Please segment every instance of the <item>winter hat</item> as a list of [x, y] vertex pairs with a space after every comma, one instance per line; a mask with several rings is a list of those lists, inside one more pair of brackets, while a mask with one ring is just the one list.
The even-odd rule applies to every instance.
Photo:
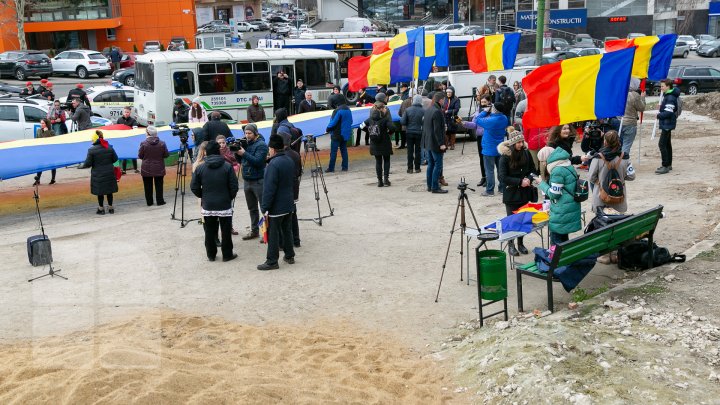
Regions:
[[387, 99], [387, 97], [385, 93], [379, 92], [381, 93], [377, 93], [375, 98], [376, 102], [386, 103]]
[[508, 140], [504, 142], [508, 147], [514, 146], [517, 143], [526, 141], [525, 140], [523, 135], [520, 131], [512, 130], [514, 131], [509, 134], [509, 136]]
[[77, 85], [76, 83], [76, 88], [82, 89], [84, 87], [82, 83], [78, 83]]
[[27, 83], [26, 81], [26, 86], [32, 86], [32, 82], [28, 81]]
[[107, 150], [109, 143], [104, 139], [102, 131], [98, 130], [96, 130], [94, 134], [91, 137], [92, 143], [93, 145], [97, 143], [98, 143]]
[[219, 155], [220, 153], [220, 145], [214, 140], [209, 140], [211, 141], [207, 141], [206, 150], [206, 154], [207, 156], [214, 155]]
[[251, 123], [249, 124], [248, 124], [244, 127], [244, 131], [252, 131], [257, 137], [258, 133], [258, 130], [256, 125]]
[[501, 112], [504, 108], [504, 104], [500, 102], [497, 102], [492, 104], [493, 108], [495, 111], [496, 112]]
[[284, 142], [282, 137], [278, 135], [272, 135], [269, 140], [268, 147], [277, 150], [283, 150], [285, 146]]
[[176, 98], [174, 102], [175, 105], [181, 105], [183, 103], [182, 99], [178, 98]]
[[44, 78], [40, 80], [40, 84], [41, 83], [43, 84], [48, 82], [48, 80]]
[[53, 83], [49, 81], [46, 81], [45, 83], [45, 87], [47, 88], [49, 87], [53, 87]]
[[192, 102], [195, 103], [200, 104], [200, 100], [201, 101], [199, 97], [197, 97], [193, 99]]

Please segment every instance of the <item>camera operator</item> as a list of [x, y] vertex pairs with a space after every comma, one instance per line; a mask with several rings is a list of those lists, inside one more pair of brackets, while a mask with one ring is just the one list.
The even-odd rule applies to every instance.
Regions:
[[233, 136], [231, 131], [229, 127], [225, 122], [221, 121], [221, 114], [216, 111], [210, 114], [210, 120], [204, 124], [203, 129], [205, 136], [207, 140], [216, 139], [218, 135], [222, 135], [228, 138]]
[[268, 222], [268, 246], [266, 258], [266, 262], [257, 266], [257, 270], [267, 270], [278, 269], [279, 250], [281, 236], [284, 255], [283, 260], [289, 264], [295, 264], [291, 214], [294, 208], [293, 195], [293, 189], [295, 181], [295, 165], [290, 157], [286, 154], [283, 139], [280, 135], [272, 135], [269, 142], [270, 154], [264, 177], [263, 198], [261, 208]]
[[235, 151], [236, 158], [240, 163], [242, 167], [243, 189], [247, 206], [250, 216], [251, 231], [241, 238], [244, 240], [251, 240], [259, 237], [259, 231], [258, 224], [260, 219], [259, 212], [259, 208], [262, 203], [263, 183], [263, 178], [268, 152], [268, 148], [263, 138], [258, 132], [256, 124], [247, 124], [244, 129], [246, 143], [240, 141], [236, 144], [230, 145], [230, 149]]
[[172, 113], [173, 120], [176, 124], [187, 123], [189, 122], [189, 107], [185, 105], [181, 98], [175, 98], [174, 105]]
[[72, 104], [74, 111], [72, 118], [73, 123], [77, 126], [77, 130], [80, 131], [88, 129], [92, 127], [91, 118], [92, 113], [89, 107], [81, 102], [79, 98], [72, 99]]

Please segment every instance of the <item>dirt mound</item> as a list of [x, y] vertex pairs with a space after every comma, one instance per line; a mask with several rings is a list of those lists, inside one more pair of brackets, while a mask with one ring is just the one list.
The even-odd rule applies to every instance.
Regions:
[[712, 92], [694, 96], [683, 97], [683, 110], [689, 110], [696, 114], [707, 116], [720, 121], [720, 92]]
[[380, 335], [354, 332], [346, 325], [332, 323], [301, 327], [273, 326], [256, 327], [227, 322], [219, 318], [185, 316], [176, 313], [158, 312], [68, 335], [3, 346], [0, 355], [0, 404], [58, 403], [310, 403], [440, 403], [455, 402], [459, 396], [443, 385], [447, 379], [437, 361], [426, 359]]

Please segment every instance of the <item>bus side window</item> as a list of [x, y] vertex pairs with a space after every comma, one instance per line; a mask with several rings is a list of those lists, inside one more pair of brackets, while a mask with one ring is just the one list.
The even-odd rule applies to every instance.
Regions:
[[200, 63], [198, 68], [199, 72], [198, 74], [199, 88], [201, 94], [210, 94], [233, 93], [235, 90], [235, 77], [233, 73], [232, 63], [226, 63]]
[[193, 72], [187, 71], [180, 72], [174, 72], [173, 75], [174, 92], [176, 96], [185, 95], [192, 95], [195, 93], [194, 84], [194, 76]]
[[262, 61], [256, 61], [254, 62], [246, 62], [236, 63], [236, 89], [238, 92], [245, 91], [271, 91], [271, 82], [270, 71], [268, 62]]

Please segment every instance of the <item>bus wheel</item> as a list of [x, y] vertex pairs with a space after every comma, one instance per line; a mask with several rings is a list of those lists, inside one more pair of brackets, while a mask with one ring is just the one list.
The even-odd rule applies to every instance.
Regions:
[[352, 92], [348, 90], [345, 92], [345, 96], [347, 100], [348, 104], [353, 105], [358, 101], [359, 93], [357, 92]]

